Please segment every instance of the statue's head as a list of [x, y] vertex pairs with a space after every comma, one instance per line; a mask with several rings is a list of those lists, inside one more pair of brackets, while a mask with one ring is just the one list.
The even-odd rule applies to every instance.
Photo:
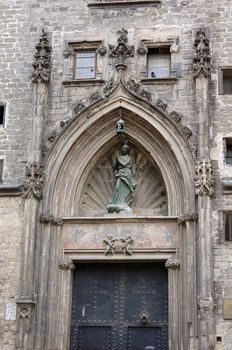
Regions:
[[125, 155], [129, 153], [129, 146], [126, 144], [125, 143], [122, 147], [122, 154], [123, 154]]

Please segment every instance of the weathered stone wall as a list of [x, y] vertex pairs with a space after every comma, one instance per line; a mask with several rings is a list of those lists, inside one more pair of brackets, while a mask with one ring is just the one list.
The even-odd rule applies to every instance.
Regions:
[[22, 200], [13, 198], [0, 198], [0, 350], [15, 350], [16, 330], [16, 300], [19, 295], [19, 287], [20, 271], [21, 257], [23, 221], [23, 213], [24, 209]]
[[[216, 196], [214, 200], [213, 221], [213, 232], [215, 240], [214, 251], [215, 284], [217, 328], [217, 334], [222, 336], [222, 348], [226, 350], [231, 348], [231, 321], [224, 321], [222, 308], [223, 298], [231, 298], [232, 282], [232, 245], [223, 243], [223, 233], [220, 229], [218, 210], [232, 210], [231, 194], [223, 195], [220, 179], [232, 177], [232, 170], [230, 166], [225, 166], [223, 158], [223, 137], [232, 137], [232, 104], [230, 96], [219, 95], [219, 66], [230, 66], [232, 54], [231, 35], [232, 26], [231, 17], [232, 8], [230, 0], [163, 0], [162, 7], [124, 7], [120, 10], [115, 8], [91, 8], [87, 6], [89, 0], [74, 1], [70, 0], [52, 2], [48, 0], [41, 1], [31, 0], [27, 2], [20, 0], [7, 0], [1, 5], [0, 64], [0, 103], [7, 103], [6, 127], [0, 130], [0, 157], [4, 157], [4, 183], [15, 183], [23, 180], [23, 169], [27, 161], [29, 152], [28, 145], [31, 137], [32, 107], [32, 85], [31, 81], [33, 56], [42, 28], [46, 28], [52, 47], [52, 75], [49, 91], [48, 118], [46, 125], [45, 136], [60, 120], [73, 116], [73, 108], [79, 100], [93, 92], [98, 91], [99, 87], [81, 86], [72, 87], [63, 84], [70, 59], [64, 59], [63, 53], [68, 41], [93, 40], [103, 40], [105, 45], [116, 44], [118, 30], [125, 26], [129, 33], [129, 44], [134, 44], [136, 50], [141, 40], [160, 41], [179, 36], [178, 51], [172, 53], [173, 67], [179, 80], [172, 84], [148, 84], [146, 87], [183, 115], [184, 125], [190, 125], [195, 136], [197, 131], [194, 81], [192, 75], [193, 44], [196, 30], [201, 26], [206, 27], [210, 39], [213, 69], [210, 86], [211, 144], [211, 159], [215, 161], [217, 176]], [[5, 304], [13, 301], [18, 292], [23, 209], [21, 201], [17, 199], [3, 199], [1, 203], [1, 263], [1, 284], [2, 288], [0, 312], [1, 322], [0, 349], [14, 350], [15, 321], [5, 321]], [[131, 76], [139, 80], [144, 67], [141, 58], [137, 54], [128, 60], [128, 70]], [[105, 81], [111, 78], [113, 73], [112, 60], [107, 53], [102, 59], [103, 65], [100, 73]]]

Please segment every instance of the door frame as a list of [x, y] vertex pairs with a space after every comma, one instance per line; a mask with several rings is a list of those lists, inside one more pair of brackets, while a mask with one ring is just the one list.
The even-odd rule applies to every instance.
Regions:
[[66, 267], [62, 267], [60, 263], [61, 275], [60, 291], [61, 295], [60, 302], [60, 309], [63, 316], [63, 323], [59, 325], [59, 334], [63, 334], [63, 339], [60, 339], [63, 344], [65, 344], [64, 348], [70, 348], [70, 329], [72, 309], [72, 295], [73, 273], [75, 266], [79, 263], [136, 263], [141, 262], [146, 263], [164, 263], [166, 268], [168, 269], [168, 328], [169, 350], [176, 350], [180, 349], [179, 328], [181, 314], [179, 305], [181, 305], [181, 285], [180, 280], [181, 276], [180, 271], [180, 260], [177, 256], [176, 251], [170, 252], [157, 253], [154, 257], [154, 254], [144, 254], [143, 258], [135, 256], [131, 257], [122, 257], [120, 254], [109, 257], [107, 256], [96, 259], [96, 256], [89, 254], [64, 253], [64, 257], [66, 262]]

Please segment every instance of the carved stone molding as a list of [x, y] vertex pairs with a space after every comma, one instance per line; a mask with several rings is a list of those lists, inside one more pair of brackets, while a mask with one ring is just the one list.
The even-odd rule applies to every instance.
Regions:
[[189, 139], [192, 135], [192, 130], [188, 127], [186, 126], [182, 128], [182, 132], [185, 138]]
[[133, 243], [133, 239], [129, 236], [124, 237], [120, 238], [115, 238], [112, 236], [107, 236], [107, 238], [103, 240], [103, 242], [106, 246], [106, 249], [104, 253], [106, 255], [110, 254], [121, 253], [127, 255], [132, 255], [133, 253], [130, 248], [132, 248], [129, 246]]
[[211, 60], [209, 42], [208, 38], [206, 36], [205, 32], [201, 27], [197, 32], [197, 36], [194, 44], [195, 46], [195, 55], [193, 59], [193, 63], [194, 77], [198, 77], [202, 76], [207, 77], [211, 74]]
[[180, 267], [180, 260], [179, 258], [175, 256], [176, 257], [170, 257], [167, 261], [166, 259], [165, 266], [168, 269], [179, 269]]
[[[131, 97], [135, 99], [144, 100], [144, 102], [149, 102], [149, 109], [153, 108], [155, 109], [157, 108], [165, 113], [165, 117], [178, 124], [178, 128], [179, 130], [187, 141], [193, 133], [190, 128], [181, 124], [181, 116], [178, 112], [174, 111], [169, 112], [169, 108], [167, 104], [163, 101], [161, 99], [157, 99], [156, 96], [149, 91], [145, 89], [140, 81], [137, 81], [131, 77], [127, 80], [123, 77], [119, 78], [121, 79], [116, 80], [110, 79], [100, 90], [93, 93], [79, 101], [73, 109], [73, 113], [72, 117], [68, 117], [60, 122], [50, 133], [46, 141], [42, 147], [42, 155], [45, 156], [58, 137], [62, 132], [66, 125], [70, 123], [72, 119], [78, 116], [81, 112], [86, 110], [94, 103], [99, 103], [104, 100], [109, 98], [110, 95], [113, 94], [116, 89], [121, 86], [126, 93], [132, 95]], [[118, 66], [123, 66], [123, 64], [119, 64]]]
[[101, 43], [97, 49], [96, 52], [102, 56], [104, 56], [107, 52], [107, 48]]
[[138, 55], [146, 55], [148, 52], [148, 50], [146, 46], [143, 41], [141, 41], [139, 47], [138, 45], [137, 51]]
[[79, 103], [75, 106], [74, 111], [76, 114], [79, 114], [85, 107], [84, 103], [81, 102]]
[[62, 270], [74, 270], [75, 268], [75, 266], [72, 260], [65, 260], [67, 261], [63, 261], [59, 263], [59, 268]]
[[63, 54], [65, 58], [67, 58], [71, 56], [72, 55], [74, 55], [74, 49], [70, 46], [69, 46], [64, 50]]
[[193, 221], [197, 221], [198, 219], [198, 214], [186, 214], [179, 216], [177, 219], [178, 224], [180, 224]]
[[182, 117], [181, 116], [180, 114], [175, 111], [172, 111], [170, 114], [171, 119], [176, 123], [179, 123], [180, 122]]
[[121, 62], [125, 62], [125, 60], [129, 57], [133, 57], [134, 55], [134, 45], [128, 45], [128, 31], [123, 28], [119, 31], [118, 32], [119, 36], [117, 42], [118, 40], [118, 42], [117, 46], [113, 45], [109, 45], [109, 56], [115, 58], [119, 58], [120, 63]]
[[26, 177], [25, 181], [23, 185], [23, 197], [27, 197], [28, 196], [30, 192], [34, 195], [34, 197], [38, 199], [42, 199], [42, 191], [44, 179], [44, 172], [43, 167], [41, 163], [34, 162], [29, 164], [25, 167], [25, 177]]
[[50, 142], [54, 142], [57, 136], [57, 132], [54, 128], [49, 135], [48, 138], [48, 139]]
[[93, 94], [89, 96], [89, 102], [92, 103], [100, 99], [101, 99], [101, 94], [98, 92], [94, 92]]
[[151, 93], [148, 91], [144, 89], [143, 88], [140, 92], [140, 95], [145, 99], [150, 102], [152, 99]]
[[34, 71], [32, 75], [32, 82], [35, 83], [42, 82], [47, 83], [50, 81], [51, 67], [51, 47], [49, 44], [48, 37], [47, 39], [47, 34], [43, 28], [42, 33], [39, 42], [36, 46], [37, 51], [34, 57], [35, 57], [35, 62], [33, 63]]
[[196, 162], [195, 170], [196, 174], [195, 183], [195, 191], [197, 195], [202, 196], [202, 195], [213, 196], [214, 192], [214, 184], [213, 173], [212, 164], [210, 160], [205, 160], [205, 159]]
[[67, 117], [69, 118], [64, 119], [60, 121], [60, 125], [62, 128], [68, 124], [70, 122], [71, 118]]
[[32, 314], [33, 308], [34, 310], [35, 304], [36, 304], [34, 300], [28, 299], [18, 299], [17, 301], [16, 299], [17, 309], [17, 318], [20, 320], [31, 320]]
[[55, 225], [58, 226], [62, 226], [63, 224], [63, 219], [58, 217], [49, 216], [43, 215], [41, 215], [40, 220], [41, 223], [46, 224], [50, 223]]
[[163, 100], [158, 99], [157, 103], [156, 101], [156, 106], [160, 109], [164, 111], [166, 111], [167, 107], [167, 104], [162, 101]]
[[213, 317], [213, 311], [215, 310], [216, 304], [212, 297], [208, 297], [210, 298], [201, 299], [199, 303], [199, 308], [202, 319], [208, 319]]
[[103, 90], [104, 92], [106, 97], [108, 97], [113, 90], [114, 90], [117, 85], [117, 83], [112, 79], [111, 79], [104, 85]]
[[140, 87], [140, 84], [135, 81], [135, 80], [131, 78], [131, 79], [128, 80], [126, 84], [129, 89], [130, 90], [136, 93], [137, 93]]

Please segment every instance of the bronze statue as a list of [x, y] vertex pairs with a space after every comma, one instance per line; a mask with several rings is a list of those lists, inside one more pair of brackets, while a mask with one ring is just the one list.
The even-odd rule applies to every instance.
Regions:
[[129, 206], [132, 200], [132, 194], [135, 189], [137, 184], [132, 176], [131, 167], [131, 159], [129, 155], [129, 147], [126, 142], [122, 147], [121, 154], [117, 156], [114, 162], [112, 167], [115, 172], [116, 170], [115, 178], [116, 176], [116, 185], [113, 193], [112, 198], [107, 208], [109, 213], [124, 211], [128, 212], [132, 212], [132, 210]]

